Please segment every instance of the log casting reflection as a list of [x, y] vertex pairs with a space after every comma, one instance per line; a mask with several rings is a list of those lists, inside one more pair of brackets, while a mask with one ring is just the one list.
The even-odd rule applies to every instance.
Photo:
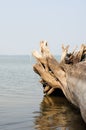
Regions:
[[[81, 114], [84, 121], [86, 122], [86, 45], [84, 44], [81, 45], [80, 50], [76, 52], [74, 48], [74, 51], [71, 53], [69, 53], [68, 50], [69, 46], [64, 47], [62, 44], [62, 54], [60, 62], [58, 62], [50, 52], [48, 45], [46, 41], [41, 41], [40, 44], [40, 52], [35, 51], [34, 50], [33, 55], [37, 60], [37, 62], [33, 67], [34, 70], [41, 78], [40, 82], [43, 84], [44, 93], [46, 93], [46, 95], [51, 95], [54, 91], [55, 93], [56, 89], [61, 89], [67, 99], [73, 104], [80, 109]], [[58, 91], [57, 93], [59, 93]]]
[[73, 106], [63, 97], [44, 96], [43, 100], [40, 106], [40, 112], [38, 113], [34, 113], [38, 115], [36, 116], [35, 117], [35, 128], [39, 130], [52, 130], [50, 129], [55, 130], [85, 130], [86, 128], [86, 126], [81, 117], [79, 110], [78, 110]]

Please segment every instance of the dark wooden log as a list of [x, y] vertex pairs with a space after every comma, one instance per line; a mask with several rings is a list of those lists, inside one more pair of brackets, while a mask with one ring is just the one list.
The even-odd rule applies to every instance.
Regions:
[[43, 83], [44, 93], [46, 93], [48, 95], [52, 94], [57, 88], [61, 89], [64, 94], [69, 101], [73, 104], [80, 109], [82, 117], [86, 123], [86, 63], [85, 58], [83, 62], [83, 57], [86, 53], [86, 46], [83, 44], [82, 44], [80, 49], [78, 52], [74, 53], [74, 50], [71, 54], [68, 60], [69, 60], [68, 64], [66, 61], [66, 57], [68, 53], [68, 46], [65, 48], [64, 46], [63, 49], [61, 59], [61, 60], [59, 63], [51, 54], [49, 50], [48, 45], [46, 41], [42, 41], [40, 44], [40, 53], [39, 53], [36, 51], [33, 52], [33, 56], [37, 59], [37, 63], [33, 66], [34, 71], [38, 74], [39, 74], [42, 80], [41, 81], [42, 85]]

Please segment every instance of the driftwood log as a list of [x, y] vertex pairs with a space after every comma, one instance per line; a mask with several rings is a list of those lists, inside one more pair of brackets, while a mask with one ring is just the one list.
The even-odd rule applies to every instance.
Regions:
[[50, 52], [48, 45], [46, 41], [41, 41], [40, 44], [40, 53], [36, 51], [33, 52], [33, 56], [37, 59], [37, 63], [33, 66], [34, 71], [38, 74], [41, 78], [40, 82], [42, 83], [44, 91], [45, 94], [50, 95], [56, 91], [58, 96], [59, 90], [61, 90], [67, 99], [73, 104], [80, 109], [80, 110], [82, 117], [86, 123], [86, 60], [86, 45], [82, 44], [79, 51], [76, 52], [75, 48], [74, 51], [72, 53], [68, 53], [68, 50], [69, 46], [65, 47], [62, 44], [62, 53], [61, 60], [59, 63]]

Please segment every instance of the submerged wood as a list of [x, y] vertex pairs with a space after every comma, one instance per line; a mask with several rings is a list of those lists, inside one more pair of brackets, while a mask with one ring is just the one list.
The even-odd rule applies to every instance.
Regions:
[[73, 104], [80, 109], [82, 117], [86, 123], [86, 60], [86, 45], [82, 44], [80, 50], [76, 52], [74, 48], [74, 50], [72, 53], [68, 53], [68, 50], [69, 46], [66, 47], [62, 46], [62, 52], [61, 61], [59, 62], [55, 59], [53, 55], [50, 53], [48, 45], [46, 41], [41, 41], [40, 44], [40, 52], [35, 51], [33, 52], [33, 56], [37, 59], [37, 63], [33, 66], [34, 71], [41, 77], [41, 81], [40, 82], [42, 83], [44, 91], [45, 94], [50, 95], [54, 92], [57, 90], [55, 89], [61, 89], [64, 94], [69, 101]]

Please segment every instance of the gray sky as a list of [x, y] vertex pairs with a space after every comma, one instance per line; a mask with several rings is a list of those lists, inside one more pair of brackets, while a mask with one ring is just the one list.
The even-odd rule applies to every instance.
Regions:
[[55, 54], [60, 54], [61, 52], [61, 44], [64, 43], [65, 45], [70, 44], [71, 48], [71, 49], [76, 45], [80, 46], [81, 43], [86, 43], [86, 0], [0, 0], [0, 54], [8, 54], [12, 55], [17, 54], [31, 54], [34, 49], [39, 49], [39, 42], [42, 40], [47, 40], [52, 53]]

